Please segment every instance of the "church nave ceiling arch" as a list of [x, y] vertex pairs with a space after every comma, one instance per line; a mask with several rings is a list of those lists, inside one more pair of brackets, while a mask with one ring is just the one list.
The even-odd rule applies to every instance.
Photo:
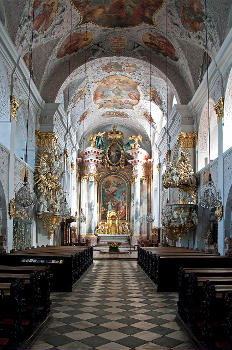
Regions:
[[68, 65], [69, 61], [73, 71], [82, 65], [86, 57], [88, 61], [100, 57], [120, 56], [131, 57], [143, 60], [149, 60], [150, 51], [152, 56], [152, 64], [168, 76], [177, 89], [182, 104], [187, 104], [198, 87], [199, 69], [202, 63], [205, 45], [205, 26], [207, 22], [209, 53], [212, 59], [216, 55], [227, 32], [227, 27], [231, 5], [230, 0], [223, 0], [219, 2], [215, 0], [207, 1], [207, 15], [205, 11], [203, 0], [142, 0], [106, 0], [102, 1], [90, 0], [19, 0], [16, 5], [14, 0], [3, 1], [5, 16], [5, 25], [17, 47], [19, 54], [28, 61], [28, 54], [31, 43], [31, 36], [33, 30], [33, 49], [32, 60], [34, 80], [46, 102], [53, 102], [58, 90], [69, 74]]

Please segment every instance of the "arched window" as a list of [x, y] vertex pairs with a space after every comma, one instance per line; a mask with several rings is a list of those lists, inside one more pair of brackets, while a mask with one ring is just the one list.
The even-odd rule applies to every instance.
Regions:
[[[211, 98], [209, 101], [209, 119], [208, 116], [208, 103], [207, 101], [202, 111], [199, 127], [198, 134], [198, 170], [199, 170], [206, 166], [209, 162], [209, 137], [210, 139], [210, 161], [214, 160], [218, 155], [218, 132], [217, 117], [216, 113], [214, 109], [214, 102]], [[210, 136], [209, 133], [209, 125], [208, 118], [210, 122]]]
[[225, 97], [224, 110], [224, 117], [223, 136], [223, 151], [225, 151], [229, 148], [232, 147], [232, 139], [231, 135], [232, 125], [232, 69], [231, 71], [228, 79]]

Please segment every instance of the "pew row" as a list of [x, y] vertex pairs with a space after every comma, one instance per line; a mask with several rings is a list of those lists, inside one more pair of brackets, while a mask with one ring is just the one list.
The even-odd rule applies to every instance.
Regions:
[[232, 350], [232, 269], [219, 268], [207, 269], [195, 269], [182, 268], [179, 272], [179, 291], [178, 312], [179, 318], [184, 326], [197, 342], [200, 348], [205, 349], [215, 349]]
[[145, 272], [157, 286], [157, 292], [174, 291], [178, 292], [178, 271], [180, 267], [224, 267], [232, 267], [232, 258], [222, 257], [215, 254], [211, 254], [194, 250], [190, 250], [185, 248], [171, 247], [167, 248], [160, 247], [156, 248], [139, 248], [138, 253], [138, 263]]
[[72, 286], [81, 276], [93, 262], [93, 247], [75, 247], [63, 246], [61, 247], [42, 247], [13, 252], [9, 254], [0, 255], [0, 264], [3, 265], [25, 266], [36, 265], [49, 266], [51, 275], [51, 291], [72, 291]]

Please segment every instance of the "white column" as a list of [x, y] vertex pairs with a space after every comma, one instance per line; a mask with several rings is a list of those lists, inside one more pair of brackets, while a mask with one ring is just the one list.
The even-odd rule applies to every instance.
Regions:
[[87, 219], [88, 213], [88, 202], [87, 185], [87, 180], [85, 179], [81, 179], [81, 198], [80, 207], [80, 211], [79, 215], [81, 213], [81, 209], [86, 218], [86, 222], [80, 222], [80, 234], [86, 234]]
[[94, 234], [94, 208], [95, 204], [94, 202], [95, 198], [94, 191], [94, 180], [90, 179], [88, 183], [88, 212], [87, 229], [87, 233], [90, 234]]
[[[225, 209], [226, 202], [225, 204], [224, 201], [224, 171], [223, 150], [223, 132], [222, 119], [218, 125], [218, 189], [221, 195], [222, 199], [223, 209]], [[224, 255], [224, 230], [225, 210], [223, 210], [223, 215], [222, 220], [218, 222], [218, 252], [219, 250], [220, 255]]]
[[147, 223], [146, 219], [147, 213], [147, 207], [148, 195], [147, 190], [148, 192], [148, 187], [147, 180], [145, 179], [143, 179], [141, 185], [140, 204], [141, 202], [140, 211], [140, 217], [144, 218], [143, 219], [141, 227], [142, 234], [145, 235], [147, 234]]
[[131, 182], [131, 199], [130, 216], [130, 228], [132, 233], [134, 233], [134, 225], [135, 209], [135, 201], [134, 192], [135, 186], [133, 182]]
[[[9, 179], [9, 187], [8, 191], [9, 195], [8, 202], [15, 197], [14, 189], [15, 189], [14, 177], [15, 159], [14, 151], [15, 147], [15, 143], [16, 125], [16, 120], [12, 118], [11, 119], [11, 128], [10, 147], [9, 168], [9, 173], [8, 171]], [[8, 230], [7, 239], [7, 249], [8, 253], [12, 248], [13, 244], [13, 219], [10, 219], [9, 213], [8, 215], [8, 219], [7, 232]]]
[[97, 182], [94, 181], [94, 210], [93, 217], [94, 227], [94, 231], [97, 226], [98, 222], [98, 186]]
[[140, 221], [138, 220], [140, 217], [140, 177], [136, 177], [138, 178], [135, 178], [135, 182], [134, 189], [135, 187], [134, 196], [135, 213], [134, 222], [134, 233], [135, 235], [139, 235], [140, 231]]

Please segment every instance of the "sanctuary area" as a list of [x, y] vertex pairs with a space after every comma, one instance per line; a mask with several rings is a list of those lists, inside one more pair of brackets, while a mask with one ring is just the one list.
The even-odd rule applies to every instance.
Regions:
[[232, 170], [232, 4], [230, 0], [0, 0], [0, 297], [0, 349], [69, 350], [136, 350], [189, 350], [195, 348], [232, 350], [232, 340]]

